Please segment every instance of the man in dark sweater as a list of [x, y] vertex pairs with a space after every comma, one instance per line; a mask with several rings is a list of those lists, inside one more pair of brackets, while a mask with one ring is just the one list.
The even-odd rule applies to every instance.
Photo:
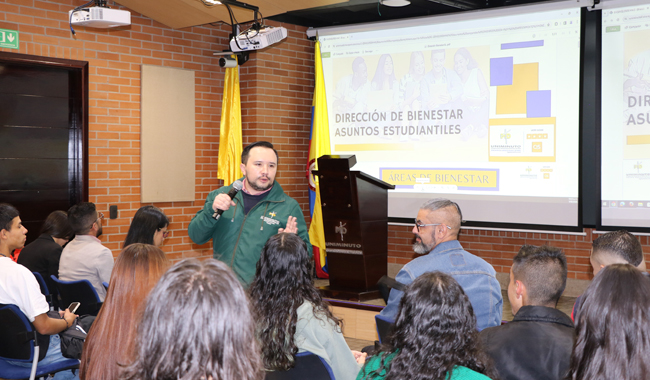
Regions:
[[513, 321], [504, 325], [485, 329], [480, 334], [485, 350], [492, 358], [502, 380], [551, 379], [562, 379], [567, 372], [575, 337], [573, 323], [568, 316], [555, 308], [566, 284], [567, 272], [566, 258], [560, 249], [548, 246], [537, 247], [525, 245], [514, 258], [510, 273], [510, 280], [508, 294], [514, 317]]

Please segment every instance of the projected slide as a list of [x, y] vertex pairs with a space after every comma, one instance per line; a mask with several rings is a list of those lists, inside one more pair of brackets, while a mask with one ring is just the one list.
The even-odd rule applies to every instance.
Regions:
[[397, 186], [389, 195], [389, 217], [413, 218], [424, 199], [443, 196], [459, 201], [467, 219], [473, 221], [576, 226], [578, 219], [578, 134], [580, 15], [579, 8], [542, 11], [538, 9], [527, 14], [446, 22], [439, 17], [427, 25], [359, 32], [320, 36], [327, 96], [332, 154], [356, 154], [358, 164], [354, 167]]
[[603, 10], [602, 43], [602, 184], [602, 203], [601, 224], [608, 226], [650, 227], [650, 43], [650, 5]]

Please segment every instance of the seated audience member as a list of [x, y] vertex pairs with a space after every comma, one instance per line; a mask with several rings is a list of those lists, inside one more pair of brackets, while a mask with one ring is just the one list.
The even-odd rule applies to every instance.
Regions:
[[35, 240], [23, 248], [17, 262], [33, 272], [37, 272], [41, 274], [45, 282], [50, 290], [54, 289], [55, 285], [51, 279], [51, 275], [58, 276], [59, 264], [62, 248], [70, 239], [73, 234], [72, 230], [68, 221], [67, 213], [63, 211], [57, 210], [49, 214], [40, 230], [40, 236]]
[[604, 268], [595, 278], [582, 296], [579, 316], [576, 320], [576, 343], [571, 356], [569, 372], [566, 379], [575, 380], [629, 380], [650, 379], [650, 280], [631, 264], [613, 264]]
[[134, 350], [135, 360], [122, 371], [121, 379], [136, 380], [200, 379], [213, 380], [260, 380], [264, 377], [259, 349], [254, 335], [254, 322], [249, 309], [249, 301], [242, 287], [234, 274], [224, 263], [211, 259], [201, 262], [195, 259], [187, 259], [176, 264], [164, 274], [148, 296], [142, 320], [138, 326]]
[[[46, 351], [43, 358], [38, 362], [44, 365], [66, 360], [61, 354], [59, 333], [69, 327], [77, 317], [67, 309], [62, 313], [63, 319], [51, 318], [47, 315], [49, 306], [34, 276], [27, 268], [12, 261], [9, 257], [13, 250], [23, 247], [26, 240], [27, 229], [23, 226], [17, 210], [12, 205], [0, 203], [0, 304], [11, 304], [16, 305], [33, 325], [37, 332], [45, 337], [39, 336], [38, 340], [41, 344], [41, 352]], [[77, 377], [70, 371], [63, 371], [55, 374], [54, 379], [73, 379]], [[31, 363], [17, 362], [11, 363], [31, 368]], [[49, 339], [49, 346], [44, 344]]]
[[294, 355], [300, 352], [309, 351], [321, 357], [330, 365], [337, 380], [354, 379], [359, 371], [359, 365], [355, 359], [356, 354], [361, 360], [365, 359], [365, 354], [358, 353], [354, 354], [349, 348], [340, 330], [340, 320], [333, 315], [313, 284], [312, 272], [313, 266], [307, 246], [297, 234], [281, 233], [271, 237], [266, 243], [257, 264], [255, 277], [249, 291], [257, 322], [257, 336], [262, 349], [262, 356], [265, 368], [272, 371], [284, 371], [294, 367]]
[[102, 283], [109, 281], [114, 262], [111, 250], [103, 246], [98, 238], [102, 233], [102, 221], [105, 215], [97, 212], [94, 203], [84, 202], [71, 207], [68, 213], [69, 222], [76, 237], [66, 245], [62, 252], [59, 267], [59, 280], [66, 281], [88, 280], [96, 290], [101, 302], [105, 300], [106, 290]]
[[165, 271], [169, 266], [169, 262], [162, 251], [158, 248], [147, 244], [134, 243], [126, 247], [117, 258], [112, 272], [110, 284], [105, 301], [94, 322], [85, 342], [81, 362], [79, 375], [81, 379], [104, 380], [118, 379], [120, 364], [130, 363], [134, 356], [134, 340], [137, 326], [141, 318], [147, 296]]
[[[604, 234], [593, 241], [590, 259], [594, 276], [598, 274], [603, 268], [609, 265], [618, 263], [623, 264], [627, 263], [633, 265], [642, 272], [646, 272], [646, 266], [641, 245], [637, 238], [625, 230], [619, 230]], [[581, 296], [577, 298], [572, 311], [571, 317], [575, 322]]]
[[560, 379], [565, 376], [569, 366], [569, 359], [574, 343], [574, 329], [571, 318], [555, 308], [565, 288], [567, 275], [567, 265], [565, 256], [560, 249], [548, 246], [535, 247], [525, 244], [514, 258], [510, 273], [510, 281], [508, 289], [508, 297], [512, 306], [513, 320], [505, 325], [488, 328], [480, 332], [485, 351], [493, 360], [501, 380], [527, 380]]
[[[501, 290], [494, 268], [484, 260], [464, 250], [458, 240], [458, 236], [461, 226], [462, 216], [460, 209], [456, 203], [446, 199], [437, 198], [425, 202], [420, 208], [412, 231], [416, 238], [412, 249], [417, 253], [423, 255], [406, 264], [399, 272], [396, 277], [397, 281], [407, 285], [424, 273], [434, 271], [440, 271], [450, 274], [461, 286], [471, 302], [476, 314], [479, 329], [501, 325], [503, 302]], [[396, 289], [392, 289], [386, 307], [381, 311], [381, 315], [391, 319], [395, 319], [402, 292]]]
[[460, 285], [449, 275], [436, 271], [423, 274], [410, 284], [401, 298], [396, 321], [387, 343], [382, 344], [379, 353], [368, 360], [356, 379], [380, 380], [387, 379], [409, 380], [413, 379], [460, 380], [477, 380], [495, 378], [495, 372], [488, 358], [480, 349], [476, 320], [471, 303]]
[[134, 243], [152, 244], [159, 248], [163, 243], [164, 239], [168, 236], [168, 230], [169, 220], [162, 210], [152, 205], [140, 207], [134, 216], [130, 226], [124, 243], [124, 247]]

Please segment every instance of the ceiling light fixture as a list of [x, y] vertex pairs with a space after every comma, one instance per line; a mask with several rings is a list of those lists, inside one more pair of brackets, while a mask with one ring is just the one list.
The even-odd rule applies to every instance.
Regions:
[[385, 6], [394, 7], [401, 7], [405, 6], [410, 5], [410, 1], [408, 0], [381, 0], [381, 4]]

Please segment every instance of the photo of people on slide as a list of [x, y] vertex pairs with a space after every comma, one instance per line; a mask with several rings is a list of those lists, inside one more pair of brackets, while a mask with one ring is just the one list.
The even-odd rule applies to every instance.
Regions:
[[[432, 159], [438, 159], [444, 156], [483, 161], [488, 159], [488, 138], [490, 95], [488, 83], [490, 59], [489, 46], [478, 46], [449, 49], [444, 48], [421, 51], [346, 57], [333, 59], [333, 75], [328, 87], [334, 90], [330, 96], [330, 128], [334, 129], [332, 138], [336, 142], [393, 143], [426, 144], [438, 141], [443, 144]], [[408, 159], [414, 150], [404, 146], [404, 150], [411, 151], [402, 158]]]

